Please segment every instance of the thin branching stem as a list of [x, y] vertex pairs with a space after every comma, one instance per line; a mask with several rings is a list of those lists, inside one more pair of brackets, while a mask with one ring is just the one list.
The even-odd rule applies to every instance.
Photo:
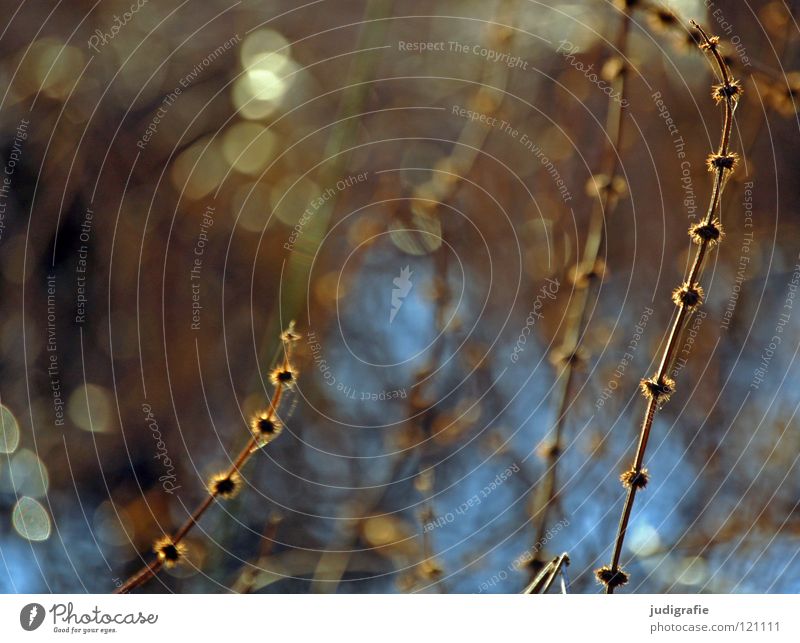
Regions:
[[536, 576], [522, 592], [524, 594], [543, 594], [547, 593], [555, 580], [561, 574], [565, 574], [564, 569], [570, 562], [568, 554], [565, 552], [553, 559], [542, 568]]
[[[715, 90], [715, 96], [724, 107], [724, 118], [720, 144], [717, 153], [709, 157], [709, 168], [714, 172], [714, 182], [707, 212], [700, 226], [695, 226], [690, 232], [698, 246], [687, 280], [672, 296], [679, 309], [672, 322], [656, 375], [651, 379], [643, 381], [643, 390], [648, 400], [632, 468], [622, 478], [628, 489], [618, 528], [610, 566], [597, 570], [598, 579], [605, 585], [606, 593], [613, 594], [616, 587], [627, 583], [627, 574], [620, 569], [620, 558], [638, 488], [643, 488], [647, 481], [647, 473], [643, 466], [645, 454], [656, 413], [674, 390], [674, 383], [668, 376], [685, 325], [692, 312], [701, 302], [702, 291], [698, 284], [710, 250], [721, 239], [722, 229], [714, 214], [720, 209], [721, 199], [725, 184], [736, 163], [736, 156], [730, 153], [730, 145], [734, 113], [741, 88], [733, 78], [719, 50], [719, 38], [708, 35], [700, 25], [692, 21], [692, 25], [698, 30], [703, 40], [701, 47], [710, 52], [717, 66], [722, 83]], [[678, 295], [682, 292], [693, 293], [691, 300]]]
[[[594, 271], [602, 246], [606, 218], [611, 215], [618, 200], [618, 195], [614, 194], [613, 182], [619, 163], [619, 149], [623, 131], [625, 98], [628, 73], [627, 56], [632, 7], [625, 6], [621, 10], [619, 30], [615, 42], [616, 53], [621, 63], [620, 71], [613, 80], [614, 90], [609, 100], [603, 153], [600, 165], [602, 175], [607, 177], [608, 185], [600, 190], [599, 199], [595, 202], [583, 251], [575, 267], [576, 277], [583, 266], [584, 271]], [[568, 304], [564, 337], [558, 350], [560, 354], [567, 357], [564, 362], [555, 404], [556, 412], [554, 429], [545, 454], [546, 466], [546, 475], [539, 508], [535, 543], [537, 547], [544, 541], [551, 510], [556, 503], [558, 495], [558, 465], [563, 446], [563, 439], [566, 417], [574, 397], [573, 387], [580, 349], [580, 341], [584, 330], [586, 313], [592, 283], [596, 280], [591, 279], [575, 290]], [[532, 576], [536, 576], [537, 570], [533, 567]]]
[[[203, 516], [219, 496], [218, 490], [213, 486], [209, 486], [208, 493], [197, 507], [186, 520], [170, 538], [171, 543], [177, 547], [198, 523]], [[114, 591], [118, 594], [126, 594], [148, 582], [164, 567], [164, 560], [159, 557], [145, 565], [142, 569], [131, 576], [125, 583]], [[230, 479], [237, 475], [250, 458], [258, 449], [260, 438], [254, 433], [245, 446], [240, 452], [237, 457], [225, 472], [223, 477]], [[287, 384], [279, 379], [275, 384], [275, 390], [265, 413], [268, 420], [275, 419]], [[292, 341], [284, 341], [284, 349], [283, 370], [289, 372], [291, 368], [291, 347]]]

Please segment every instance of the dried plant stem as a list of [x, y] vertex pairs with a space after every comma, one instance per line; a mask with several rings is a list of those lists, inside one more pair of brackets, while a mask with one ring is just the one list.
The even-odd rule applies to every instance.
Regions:
[[564, 574], [563, 568], [570, 564], [569, 555], [565, 552], [553, 559], [541, 569], [537, 575], [522, 592], [524, 594], [544, 594], [548, 592], [553, 583], [560, 573]]
[[[176, 532], [171, 536], [170, 541], [177, 546], [186, 537], [212, 505], [220, 494], [216, 488], [209, 486], [208, 494]], [[115, 594], [126, 594], [146, 583], [156, 575], [165, 564], [161, 557], [158, 557], [129, 578], [125, 583], [115, 590]], [[253, 454], [258, 450], [260, 438], [255, 433], [223, 475], [229, 479], [238, 474]], [[271, 420], [276, 418], [277, 410], [279, 406], [287, 384], [279, 380], [275, 384], [275, 390], [265, 413], [267, 418]], [[291, 341], [284, 342], [284, 350], [283, 371], [291, 371]]]
[[[621, 477], [628, 489], [618, 529], [610, 566], [597, 570], [597, 578], [605, 585], [607, 594], [613, 594], [615, 587], [625, 584], [629, 576], [620, 568], [620, 558], [637, 490], [644, 487], [647, 481], [647, 471], [643, 467], [645, 453], [656, 413], [674, 390], [674, 383], [669, 377], [670, 368], [685, 324], [692, 312], [701, 303], [702, 291], [698, 285], [709, 251], [720, 240], [722, 233], [721, 226], [714, 216], [719, 207], [726, 180], [734, 168], [737, 156], [729, 152], [735, 106], [741, 91], [739, 84], [732, 78], [729, 70], [719, 51], [719, 39], [708, 35], [698, 24], [692, 21], [692, 25], [700, 32], [703, 42], [700, 47], [710, 52], [718, 68], [722, 84], [714, 88], [714, 97], [724, 105], [724, 119], [720, 145], [717, 153], [709, 157], [709, 169], [714, 172], [713, 188], [707, 212], [701, 224], [692, 228], [690, 232], [698, 246], [687, 280], [675, 293], [673, 297], [678, 309], [671, 326], [656, 375], [652, 378], [642, 382], [642, 388], [648, 400], [632, 468]], [[688, 299], [678, 293], [694, 292]]]
[[[613, 81], [614, 91], [609, 101], [603, 155], [600, 165], [602, 175], [608, 178], [608, 184], [599, 194], [594, 206], [584, 247], [575, 267], [576, 287], [568, 304], [564, 337], [557, 351], [563, 358], [563, 368], [559, 381], [558, 397], [555, 404], [556, 412], [554, 428], [545, 453], [546, 465], [546, 475], [537, 512], [538, 517], [535, 543], [539, 544], [544, 541], [551, 511], [557, 502], [558, 492], [558, 464], [562, 450], [566, 416], [574, 398], [573, 383], [581, 352], [580, 342], [584, 329], [586, 312], [593, 279], [589, 278], [582, 283], [579, 278], [581, 271], [586, 277], [595, 276], [602, 242], [606, 217], [611, 215], [618, 200], [618, 195], [614, 194], [614, 178], [619, 164], [618, 153], [623, 130], [627, 72], [627, 53], [631, 19], [631, 7], [626, 5], [621, 11], [619, 30], [615, 42], [616, 54], [622, 63], [620, 69]], [[531, 571], [532, 578], [537, 575], [538, 570], [535, 566]]]

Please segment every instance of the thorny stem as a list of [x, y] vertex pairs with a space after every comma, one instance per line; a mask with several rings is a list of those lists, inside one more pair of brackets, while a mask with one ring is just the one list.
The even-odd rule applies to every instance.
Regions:
[[[611, 199], [613, 191], [611, 185], [619, 163], [618, 152], [622, 135], [624, 119], [623, 104], [626, 92], [628, 38], [631, 21], [631, 7], [625, 6], [621, 11], [621, 20], [615, 44], [615, 48], [623, 66], [614, 80], [614, 92], [609, 101], [603, 157], [600, 164], [602, 174], [608, 177], [609, 185], [601, 191], [599, 200], [595, 203], [583, 252], [576, 265], [576, 272], [582, 264], [587, 269], [593, 269], [597, 262], [603, 239], [605, 219], [611, 215], [618, 199]], [[574, 397], [573, 386], [576, 366], [575, 359], [568, 359], [563, 367], [556, 406], [557, 410], [555, 424], [546, 457], [546, 476], [539, 513], [535, 543], [539, 546], [544, 541], [551, 509], [556, 503], [558, 492], [558, 465], [562, 449], [565, 419]], [[574, 356], [578, 350], [583, 329], [592, 280], [582, 288], [576, 289], [568, 305], [565, 335], [560, 350], [565, 355]], [[532, 578], [538, 570], [533, 569]]]
[[[216, 489], [208, 488], [208, 494], [177, 531], [172, 535], [171, 541], [176, 545], [180, 543], [196, 525], [209, 508], [214, 504], [218, 494]], [[148, 582], [162, 569], [163, 563], [161, 559], [157, 558], [143, 567], [140, 571], [132, 575], [125, 583], [115, 590], [115, 594], [126, 594]], [[225, 473], [228, 478], [239, 472], [257, 449], [260, 440], [254, 434]], [[281, 401], [285, 385], [282, 381], [278, 381], [266, 412], [268, 420], [274, 418]], [[291, 342], [285, 342], [283, 369], [290, 369]]]
[[[703, 39], [705, 47], [711, 52], [718, 68], [723, 87], [726, 91], [724, 101], [724, 122], [718, 154], [722, 156], [728, 156], [735, 108], [734, 94], [729, 91], [734, 85], [728, 68], [719, 51], [718, 39], [709, 36], [696, 22], [692, 21], [692, 25], [697, 28]], [[668, 373], [686, 321], [690, 314], [690, 308], [681, 305], [673, 321], [656, 376], [658, 382], [664, 381]], [[637, 484], [629, 484], [628, 490], [617, 533], [610, 569], [610, 576], [615, 579], [620, 572], [619, 564], [623, 545], [637, 491]], [[635, 456], [632, 471], [637, 474], [641, 473], [646, 449], [651, 432], [653, 422], [661, 401], [657, 396], [651, 396], [648, 401]], [[726, 173], [730, 171], [720, 166], [715, 169], [713, 187], [708, 209], [703, 221], [703, 225], [710, 225], [719, 206], [726, 179]], [[708, 252], [713, 242], [708, 239], [703, 239], [698, 248], [687, 280], [688, 284], [695, 284], [700, 278]], [[606, 594], [614, 594], [615, 582], [606, 583]]]

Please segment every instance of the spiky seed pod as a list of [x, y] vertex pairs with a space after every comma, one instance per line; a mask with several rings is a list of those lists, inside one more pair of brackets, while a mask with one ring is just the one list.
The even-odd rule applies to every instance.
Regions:
[[640, 386], [642, 392], [648, 399], [652, 399], [660, 406], [667, 402], [675, 390], [675, 382], [670, 378], [665, 376], [659, 380], [655, 377], [642, 380]]
[[733, 172], [738, 162], [738, 156], [736, 153], [722, 154], [714, 153], [709, 156], [707, 160], [707, 167], [710, 172], [715, 172], [720, 170]]
[[612, 589], [624, 585], [628, 582], [629, 578], [628, 574], [621, 569], [614, 570], [609, 566], [604, 566], [594, 571], [595, 575], [599, 583], [600, 583]]
[[225, 500], [231, 499], [238, 494], [242, 487], [242, 479], [239, 473], [234, 471], [229, 475], [225, 472], [216, 474], [212, 477], [208, 485], [209, 491], [214, 495]]
[[696, 283], [692, 284], [684, 283], [673, 292], [672, 297], [673, 301], [676, 305], [690, 310], [698, 306], [702, 303], [704, 295], [702, 287]]
[[639, 471], [632, 469], [625, 472], [620, 476], [620, 480], [625, 487], [633, 487], [637, 489], [643, 489], [649, 483], [649, 474], [648, 469], [644, 468]]
[[734, 80], [727, 84], [722, 84], [714, 85], [712, 89], [712, 96], [717, 104], [718, 104], [730, 97], [736, 102], [743, 93], [743, 89], [741, 84], [738, 80]]
[[273, 370], [270, 375], [270, 380], [274, 386], [281, 385], [289, 388], [295, 384], [297, 373], [290, 367], [285, 367], [281, 366]]
[[724, 235], [724, 231], [719, 220], [715, 218], [710, 223], [701, 223], [691, 227], [689, 233], [692, 239], [696, 244], [700, 245], [707, 242], [711, 248], [722, 240]]
[[186, 554], [187, 550], [186, 546], [182, 543], [175, 543], [172, 538], [168, 536], [164, 536], [155, 542], [153, 546], [153, 550], [157, 555], [158, 560], [167, 568], [172, 568], [183, 560]]
[[254, 436], [258, 439], [264, 442], [269, 442], [275, 439], [283, 430], [283, 426], [279, 419], [274, 414], [267, 411], [264, 411], [255, 415], [251, 420], [251, 429]]
[[590, 356], [587, 350], [580, 346], [571, 349], [565, 346], [560, 346], [553, 349], [550, 354], [549, 360], [554, 366], [561, 367], [570, 365], [578, 369], [583, 369]]
[[302, 335], [295, 331], [295, 323], [291, 322], [288, 327], [281, 335], [281, 341], [287, 344], [291, 344], [296, 342], [301, 339]]
[[707, 39], [700, 43], [699, 47], [703, 50], [707, 50], [712, 52], [717, 50], [719, 46], [720, 42], [719, 36], [711, 36]]

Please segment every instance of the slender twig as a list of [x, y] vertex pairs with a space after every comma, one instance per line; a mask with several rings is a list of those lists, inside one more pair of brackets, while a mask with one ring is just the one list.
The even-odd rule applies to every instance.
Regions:
[[567, 593], [566, 588], [566, 582], [564, 579], [565, 571], [565, 567], [571, 563], [568, 554], [565, 552], [553, 559], [545, 565], [527, 587], [523, 590], [522, 594], [543, 594], [547, 593], [555, 580], [561, 574], [562, 580], [563, 593]]
[[267, 409], [253, 420], [253, 433], [246, 445], [225, 472], [213, 477], [207, 488], [208, 493], [198, 506], [172, 536], [168, 536], [156, 542], [154, 548], [157, 558], [144, 566], [141, 570], [132, 575], [125, 583], [114, 591], [118, 594], [128, 593], [149, 581], [164, 567], [170, 567], [183, 560], [185, 548], [181, 543], [216, 500], [232, 498], [238, 492], [241, 486], [240, 471], [254, 453], [262, 446], [274, 439], [280, 431], [280, 425], [277, 413], [285, 390], [294, 384], [295, 375], [291, 365], [291, 347], [299, 336], [295, 334], [293, 324], [282, 336], [284, 348], [284, 356], [281, 367], [274, 371], [274, 380], [275, 389]]
[[605, 585], [606, 593], [612, 594], [615, 588], [626, 583], [629, 575], [620, 568], [620, 558], [637, 490], [645, 487], [648, 480], [647, 470], [643, 466], [645, 453], [656, 413], [674, 391], [675, 383], [669, 376], [675, 352], [685, 325], [692, 312], [702, 303], [703, 293], [699, 283], [708, 253], [722, 238], [722, 226], [715, 217], [727, 179], [733, 171], [738, 157], [729, 151], [735, 107], [741, 92], [741, 86], [732, 77], [727, 65], [719, 51], [719, 37], [709, 35], [693, 20], [692, 25], [698, 30], [702, 38], [701, 48], [710, 52], [719, 70], [721, 84], [714, 87], [713, 94], [716, 100], [724, 106], [724, 120], [720, 144], [717, 153], [711, 155], [708, 160], [709, 169], [714, 175], [713, 188], [707, 212], [702, 222], [690, 229], [690, 235], [698, 247], [687, 280], [673, 294], [673, 300], [678, 309], [668, 333], [666, 342], [657, 372], [652, 378], [642, 380], [642, 390], [648, 401], [633, 464], [620, 478], [628, 490], [617, 533], [611, 564], [596, 570], [597, 579]]
[[[615, 42], [616, 55], [620, 63], [613, 81], [613, 92], [609, 100], [606, 128], [599, 178], [605, 181], [605, 185], [598, 185], [598, 198], [594, 204], [584, 247], [573, 270], [574, 291], [566, 312], [566, 325], [562, 342], [554, 354], [562, 367], [555, 406], [556, 411], [554, 428], [544, 453], [546, 470], [544, 485], [539, 496], [542, 500], [535, 514], [538, 518], [535, 543], [544, 542], [551, 510], [556, 505], [558, 497], [558, 466], [563, 447], [563, 437], [567, 413], [574, 399], [573, 387], [576, 370], [581, 364], [584, 353], [580, 345], [585, 325], [585, 317], [592, 285], [601, 274], [598, 263], [606, 218], [612, 214], [619, 197], [615, 190], [615, 176], [619, 163], [619, 149], [623, 130], [627, 72], [627, 53], [631, 19], [631, 7], [626, 4], [621, 10], [619, 30]], [[536, 576], [538, 569], [534, 563], [530, 575]]]

